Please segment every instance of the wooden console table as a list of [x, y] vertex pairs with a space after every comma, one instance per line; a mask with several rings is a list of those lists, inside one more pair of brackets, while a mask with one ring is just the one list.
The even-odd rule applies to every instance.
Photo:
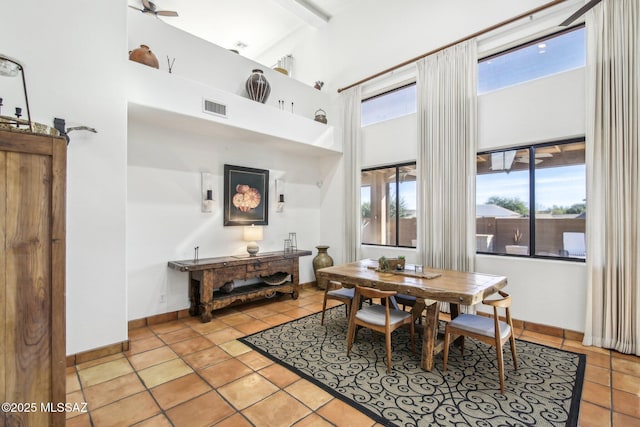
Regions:
[[[235, 302], [243, 302], [260, 297], [270, 297], [278, 293], [290, 293], [293, 299], [297, 299], [299, 292], [299, 257], [311, 255], [312, 251], [298, 250], [285, 255], [282, 251], [260, 253], [254, 257], [242, 255], [201, 259], [196, 261], [192, 260], [172, 261], [168, 262], [168, 267], [183, 272], [189, 272], [189, 284], [190, 312], [192, 316], [200, 315], [202, 322], [209, 322], [212, 318], [212, 311], [229, 305]], [[278, 285], [272, 285], [261, 283], [242, 286], [234, 289], [230, 292], [223, 292], [221, 289], [225, 284], [234, 280], [244, 280], [259, 277], [268, 277], [278, 273], [285, 273], [290, 275], [290, 279]]]

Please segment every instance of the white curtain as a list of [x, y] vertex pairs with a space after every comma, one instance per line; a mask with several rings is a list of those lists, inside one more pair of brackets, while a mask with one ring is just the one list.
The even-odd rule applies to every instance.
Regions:
[[476, 155], [477, 45], [475, 38], [429, 56], [417, 62], [418, 132], [418, 155], [417, 159], [418, 181], [418, 256], [426, 266], [464, 271], [473, 271], [475, 255], [475, 189]]
[[587, 16], [587, 43], [588, 47], [587, 90], [588, 113], [587, 118], [587, 258], [588, 280], [587, 309], [584, 344], [614, 349], [621, 352], [640, 355], [640, 182], [640, 95], [640, 0], [603, 0]]
[[343, 137], [343, 143], [345, 183], [344, 191], [345, 203], [345, 234], [344, 249], [345, 262], [352, 262], [360, 259], [360, 204], [361, 132], [361, 87], [357, 86], [341, 93], [344, 116]]

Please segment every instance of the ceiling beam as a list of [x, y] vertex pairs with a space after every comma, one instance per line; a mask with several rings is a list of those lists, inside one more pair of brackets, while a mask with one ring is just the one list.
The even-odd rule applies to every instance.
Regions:
[[282, 7], [312, 26], [316, 28], [321, 28], [327, 24], [331, 17], [319, 9], [311, 2], [307, 0], [272, 0], [277, 3]]

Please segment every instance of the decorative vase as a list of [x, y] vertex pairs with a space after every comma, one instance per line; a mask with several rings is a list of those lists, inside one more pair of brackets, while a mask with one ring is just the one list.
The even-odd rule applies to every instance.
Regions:
[[254, 69], [249, 77], [246, 82], [246, 90], [250, 99], [261, 103], [265, 103], [269, 96], [271, 89], [270, 85], [263, 73], [263, 71], [259, 69]]
[[320, 289], [325, 289], [326, 283], [317, 280], [316, 271], [319, 269], [332, 266], [334, 265], [334, 261], [328, 253], [327, 251], [329, 246], [324, 245], [320, 245], [315, 247], [318, 249], [318, 253], [313, 260], [314, 275], [316, 275], [316, 281]]
[[142, 44], [140, 47], [133, 50], [129, 52], [129, 59], [136, 62], [158, 69], [159, 67], [159, 63], [157, 58], [150, 49], [147, 45]]

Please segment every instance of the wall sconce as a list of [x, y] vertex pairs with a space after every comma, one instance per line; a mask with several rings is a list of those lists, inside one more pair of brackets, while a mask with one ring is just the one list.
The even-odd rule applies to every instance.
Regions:
[[202, 172], [201, 174], [202, 192], [201, 190], [202, 204], [202, 212], [208, 213], [213, 212], [214, 201], [213, 192], [213, 178], [211, 173]]
[[[0, 54], [0, 76], [13, 77], [17, 76], [19, 71], [20, 72], [22, 79], [27, 115], [29, 131], [33, 133], [33, 129], [31, 121], [30, 111], [28, 99], [26, 83], [23, 66], [17, 62]], [[16, 121], [9, 121], [10, 124], [15, 124], [17, 128], [24, 122], [18, 119], [21, 115], [21, 108], [16, 107]], [[0, 100], [0, 106], [2, 103]]]
[[276, 192], [278, 198], [276, 204], [276, 211], [280, 213], [283, 212], [285, 200], [284, 189], [284, 181], [281, 179], [275, 180]]
[[243, 232], [243, 240], [249, 242], [247, 245], [247, 251], [251, 257], [256, 256], [259, 250], [259, 245], [255, 242], [263, 240], [263, 227], [259, 226], [252, 225], [250, 226], [245, 226]]

